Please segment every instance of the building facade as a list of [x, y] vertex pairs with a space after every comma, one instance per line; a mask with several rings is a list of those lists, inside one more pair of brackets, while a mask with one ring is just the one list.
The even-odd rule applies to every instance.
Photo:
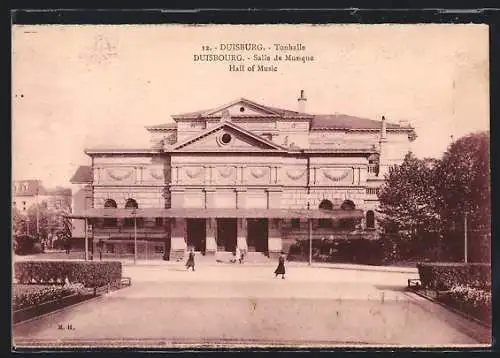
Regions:
[[[306, 112], [306, 99], [302, 90], [296, 111], [267, 106], [242, 98], [216, 108], [172, 116], [173, 122], [147, 127], [151, 140], [150, 149], [86, 149], [92, 161], [91, 168], [82, 167], [71, 181], [85, 188], [87, 203], [75, 217], [88, 219], [93, 248], [100, 241], [107, 252], [130, 254], [136, 249], [144, 257], [181, 257], [189, 246], [206, 254], [220, 255], [239, 249], [274, 256], [285, 250], [297, 239], [307, 237], [309, 222], [302, 214], [318, 213], [311, 222], [314, 237], [337, 238], [352, 235], [374, 238], [377, 221], [375, 210], [377, 206], [377, 191], [390, 166], [401, 163], [415, 137], [415, 130], [407, 123], [389, 123], [383, 118], [379, 121], [338, 114], [328, 115], [313, 115]], [[360, 213], [359, 220], [321, 216], [327, 212], [354, 211]], [[117, 214], [123, 209], [142, 213], [139, 219]]]
[[71, 189], [59, 187], [53, 188], [45, 188], [40, 180], [17, 180], [13, 182], [12, 199], [12, 207], [20, 211], [20, 213], [25, 214], [31, 206], [39, 204], [51, 210], [71, 209], [72, 193]]

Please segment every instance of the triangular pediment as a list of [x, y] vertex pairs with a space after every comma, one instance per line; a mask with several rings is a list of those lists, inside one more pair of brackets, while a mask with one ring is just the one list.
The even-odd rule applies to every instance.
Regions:
[[273, 110], [249, 100], [242, 98], [240, 99], [211, 110], [204, 114], [208, 117], [220, 117], [224, 118], [250, 116], [258, 116], [256, 117], [268, 116], [275, 117], [280, 115], [279, 113]]
[[222, 122], [190, 138], [172, 146], [172, 151], [184, 151], [223, 152], [272, 151], [284, 151], [284, 148], [270, 141], [240, 127], [230, 122]]

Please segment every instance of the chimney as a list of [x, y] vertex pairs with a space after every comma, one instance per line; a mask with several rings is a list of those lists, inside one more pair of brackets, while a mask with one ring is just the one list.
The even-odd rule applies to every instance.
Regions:
[[382, 116], [381, 125], [380, 136], [380, 140], [386, 140], [386, 125], [385, 116]]
[[298, 112], [303, 113], [305, 113], [305, 106], [307, 99], [304, 94], [304, 90], [301, 90], [300, 92], [300, 96], [298, 99]]

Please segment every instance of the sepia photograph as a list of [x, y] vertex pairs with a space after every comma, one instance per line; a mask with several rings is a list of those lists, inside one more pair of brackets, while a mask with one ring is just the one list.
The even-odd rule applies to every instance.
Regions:
[[12, 195], [12, 349], [109, 348], [159, 349], [250, 348], [490, 347], [492, 343], [489, 30], [487, 24], [368, 24], [190, 25], [186, 24], [136, 25], [13, 25], [12, 30]]

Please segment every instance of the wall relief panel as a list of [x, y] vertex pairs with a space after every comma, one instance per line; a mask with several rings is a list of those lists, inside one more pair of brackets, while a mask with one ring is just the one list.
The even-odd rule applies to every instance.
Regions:
[[246, 170], [246, 179], [247, 183], [252, 184], [252, 183], [261, 184], [266, 184], [270, 182], [270, 176], [271, 172], [269, 167], [266, 167], [263, 166], [259, 167], [248, 167]]
[[296, 181], [304, 177], [306, 173], [306, 170], [304, 169], [290, 169], [286, 171], [286, 174], [288, 178], [294, 181]]
[[229, 183], [234, 183], [236, 179], [236, 168], [233, 166], [218, 166], [214, 168], [215, 170], [215, 182], [219, 184], [220, 183], [226, 184]]
[[317, 183], [322, 184], [330, 184], [335, 183], [347, 185], [353, 184], [353, 168], [325, 168], [319, 169], [320, 175], [316, 179]]
[[107, 180], [112, 181], [128, 181], [135, 180], [135, 169], [131, 167], [125, 167], [121, 168], [109, 168], [105, 169], [106, 177]]
[[204, 171], [205, 173], [205, 168], [201, 166], [185, 166], [187, 167], [182, 167], [180, 168], [181, 174], [181, 181], [187, 183], [203, 183], [205, 178]]

